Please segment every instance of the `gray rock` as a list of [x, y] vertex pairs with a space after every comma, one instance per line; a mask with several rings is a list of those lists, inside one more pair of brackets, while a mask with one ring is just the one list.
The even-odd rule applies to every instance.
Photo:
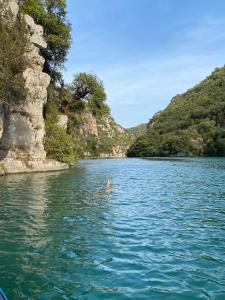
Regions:
[[33, 18], [28, 15], [24, 15], [23, 17], [26, 24], [29, 30], [30, 38], [31, 43], [35, 46], [43, 49], [47, 48], [47, 44], [44, 39], [43, 36], [43, 30], [42, 26], [38, 25], [36, 25], [33, 19]]
[[7, 19], [9, 15], [14, 19], [16, 19], [17, 16], [19, 11], [18, 1], [16, 0], [0, 0], [0, 4], [4, 4], [4, 6], [1, 12], [0, 13], [3, 18]]
[[[16, 105], [11, 105], [7, 108], [4, 108], [2, 121], [3, 125], [3, 130], [0, 142], [0, 159], [2, 159], [0, 166], [0, 174], [16, 173], [36, 171], [42, 171], [59, 170], [68, 168], [68, 164], [64, 164], [51, 160], [46, 160], [46, 153], [44, 149], [44, 145], [45, 127], [43, 115], [43, 107], [47, 100], [47, 88], [50, 82], [50, 76], [43, 72], [44, 59], [39, 55], [39, 50], [46, 47], [47, 45], [43, 37], [43, 28], [35, 24], [33, 19], [26, 14], [23, 18], [29, 30], [29, 34], [30, 44], [26, 54], [25, 54], [29, 60], [29, 66], [23, 73], [27, 90], [28, 90], [27, 99], [25, 99], [24, 104]], [[8, 8], [14, 15], [14, 20], [18, 15], [18, 1], [14, 0], [9, 0]], [[1, 131], [1, 123], [0, 128]]]
[[57, 125], [60, 127], [65, 129], [66, 130], [67, 130], [68, 124], [68, 116], [64, 114], [60, 114], [59, 116], [58, 114], [58, 120]]

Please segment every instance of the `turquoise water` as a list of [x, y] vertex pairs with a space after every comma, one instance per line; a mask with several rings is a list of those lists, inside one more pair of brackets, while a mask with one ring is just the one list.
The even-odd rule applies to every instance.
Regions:
[[[155, 159], [150, 160], [138, 159], [104, 160], [83, 161], [73, 170], [57, 173], [19, 175], [0, 178], [0, 285], [11, 300], [28, 299], [42, 300], [49, 299], [78, 299], [87, 300], [104, 299], [123, 300], [127, 299], [142, 300], [179, 300], [208, 299], [225, 300], [225, 159], [208, 158], [190, 159]], [[105, 193], [105, 183], [107, 177], [111, 179], [112, 193]]]

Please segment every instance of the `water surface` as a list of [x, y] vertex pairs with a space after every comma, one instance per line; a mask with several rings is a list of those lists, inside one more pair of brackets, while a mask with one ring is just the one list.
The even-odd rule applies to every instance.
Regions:
[[[4, 289], [10, 300], [29, 299], [29, 300], [62, 299], [92, 300], [103, 299], [123, 300], [127, 299], [142, 300], [181, 300], [206, 299], [225, 300], [225, 159], [207, 158], [187, 159], [146, 159], [93, 160], [79, 162], [76, 168], [66, 172], [18, 175], [0, 178], [0, 286]], [[105, 184], [107, 176], [111, 179], [112, 193], [105, 193]]]

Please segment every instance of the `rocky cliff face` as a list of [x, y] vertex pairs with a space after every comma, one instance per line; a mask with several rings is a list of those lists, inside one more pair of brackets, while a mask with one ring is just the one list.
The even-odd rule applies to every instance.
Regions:
[[115, 122], [115, 120], [108, 114], [101, 117], [95, 117], [90, 111], [86, 111], [81, 114], [80, 119], [80, 135], [84, 138], [84, 142], [87, 146], [87, 150], [84, 153], [86, 157], [90, 157], [94, 156], [104, 158], [108, 158], [125, 157], [128, 148], [131, 141], [131, 138], [129, 134], [125, 129]]
[[[23, 17], [29, 32], [29, 47], [25, 54], [29, 60], [29, 66], [23, 73], [27, 90], [27, 99], [24, 100], [22, 105], [10, 105], [10, 107], [5, 108], [1, 115], [0, 122], [0, 134], [2, 132], [0, 143], [0, 173], [12, 173], [36, 171], [43, 171], [63, 169], [69, 166], [53, 161], [46, 160], [46, 153], [44, 150], [44, 143], [45, 129], [43, 115], [43, 106], [47, 100], [47, 88], [50, 82], [50, 78], [43, 70], [44, 59], [39, 53], [40, 49], [47, 47], [46, 43], [43, 38], [43, 28], [35, 24], [33, 19], [27, 15], [21, 17]], [[10, 10], [14, 17], [17, 18], [19, 8], [17, 0], [10, 0], [6, 9]]]

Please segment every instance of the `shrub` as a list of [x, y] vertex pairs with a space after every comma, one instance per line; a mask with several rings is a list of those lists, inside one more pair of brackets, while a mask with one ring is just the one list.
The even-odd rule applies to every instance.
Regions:
[[52, 101], [49, 101], [46, 106], [45, 122], [46, 128], [45, 148], [48, 157], [64, 162], [68, 163], [75, 160], [76, 156], [75, 154], [73, 138], [68, 134], [64, 128], [57, 126], [58, 116], [58, 110], [56, 102]]
[[68, 134], [66, 133], [65, 129], [59, 127], [55, 125], [54, 125], [50, 127], [46, 127], [46, 131], [45, 148], [48, 157], [51, 158], [55, 159], [59, 161], [68, 163], [76, 159], [74, 151], [74, 147], [72, 137]]
[[[26, 50], [28, 42], [26, 27], [22, 20], [12, 20], [12, 17], [9, 12], [8, 15], [4, 14], [4, 18], [1, 14], [0, 17], [0, 82], [0, 105], [2, 106], [9, 105], [22, 102], [26, 99], [27, 94], [27, 90], [25, 87], [25, 81], [23, 77], [23, 72], [28, 65], [29, 61], [24, 54]], [[3, 9], [4, 1], [0, 4], [0, 11], [4, 10]]]

